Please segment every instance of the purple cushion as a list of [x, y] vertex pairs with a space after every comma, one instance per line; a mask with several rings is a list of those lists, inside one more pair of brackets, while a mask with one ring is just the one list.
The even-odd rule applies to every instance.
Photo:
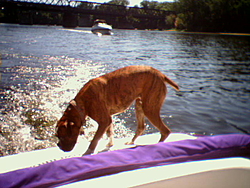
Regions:
[[27, 168], [6, 173], [0, 174], [0, 187], [49, 187], [56, 186], [78, 181], [129, 170], [154, 166], [171, 164], [190, 161], [240, 156], [243, 157], [250, 157], [250, 135], [234, 134], [229, 135], [209, 136], [203, 137], [193, 140], [186, 140], [164, 143], [160, 143], [152, 145], [139, 146], [134, 148], [125, 149], [114, 151], [101, 153], [90, 156], [78, 157], [56, 161], [36, 167]]

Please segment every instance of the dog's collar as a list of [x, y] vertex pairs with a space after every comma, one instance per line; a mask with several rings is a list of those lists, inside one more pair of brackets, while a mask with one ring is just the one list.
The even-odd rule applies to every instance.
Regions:
[[85, 116], [81, 109], [78, 107], [75, 100], [71, 100], [69, 104], [71, 104], [75, 109], [78, 113], [80, 117], [82, 122], [81, 123], [83, 124], [85, 120], [85, 118], [84, 120]]

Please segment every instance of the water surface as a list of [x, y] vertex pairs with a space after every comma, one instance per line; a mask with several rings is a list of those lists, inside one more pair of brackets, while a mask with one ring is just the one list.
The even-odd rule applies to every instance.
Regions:
[[[250, 38], [246, 36], [240, 36], [200, 34], [188, 34], [175, 32], [157, 31], [114, 30], [114, 36], [105, 36], [101, 37], [91, 34], [90, 28], [66, 29], [56, 26], [32, 26], [0, 24], [0, 52], [1, 56], [0, 73], [0, 155], [4, 155], [54, 146], [56, 142], [54, 135], [55, 121], [60, 118], [68, 103], [88, 80], [119, 68], [130, 65], [149, 65], [158, 69], [175, 81], [180, 85], [181, 91], [177, 92], [168, 86], [168, 94], [160, 115], [166, 124], [175, 132], [208, 135], [250, 132]], [[129, 137], [135, 131], [136, 127], [134, 108], [132, 107], [124, 113], [114, 117], [116, 137]], [[146, 133], [158, 132], [148, 121]]]

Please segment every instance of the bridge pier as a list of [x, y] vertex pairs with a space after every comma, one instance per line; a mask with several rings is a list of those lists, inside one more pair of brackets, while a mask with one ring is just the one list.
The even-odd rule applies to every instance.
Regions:
[[92, 20], [91, 15], [81, 14], [79, 14], [78, 21], [78, 26], [83, 27], [91, 27], [93, 25], [93, 21]]
[[78, 26], [78, 14], [66, 11], [65, 13], [64, 11], [63, 18], [63, 27], [68, 28], [74, 28]]

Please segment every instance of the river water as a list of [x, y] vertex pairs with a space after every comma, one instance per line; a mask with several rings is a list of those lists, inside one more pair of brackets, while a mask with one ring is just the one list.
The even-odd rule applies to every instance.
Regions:
[[[56, 121], [62, 114], [70, 100], [74, 98], [78, 91], [89, 79], [128, 65], [149, 65], [157, 68], [179, 84], [181, 91], [177, 92], [169, 86], [167, 98], [162, 108], [161, 116], [166, 124], [170, 127], [172, 131], [192, 134], [211, 135], [231, 133], [241, 133], [250, 132], [250, 36], [207, 34], [196, 34], [175, 32], [157, 31], [114, 30], [114, 35], [98, 37], [90, 32], [90, 28], [64, 29], [58, 26], [32, 26], [0, 24], [0, 53], [1, 57], [0, 70], [0, 156], [54, 146], [57, 144], [54, 135], [54, 129]], [[124, 113], [114, 117], [116, 138], [131, 136], [136, 128], [136, 123], [133, 106]], [[157, 132], [155, 128], [147, 122], [146, 134]], [[90, 120], [89, 127], [92, 123]]]

